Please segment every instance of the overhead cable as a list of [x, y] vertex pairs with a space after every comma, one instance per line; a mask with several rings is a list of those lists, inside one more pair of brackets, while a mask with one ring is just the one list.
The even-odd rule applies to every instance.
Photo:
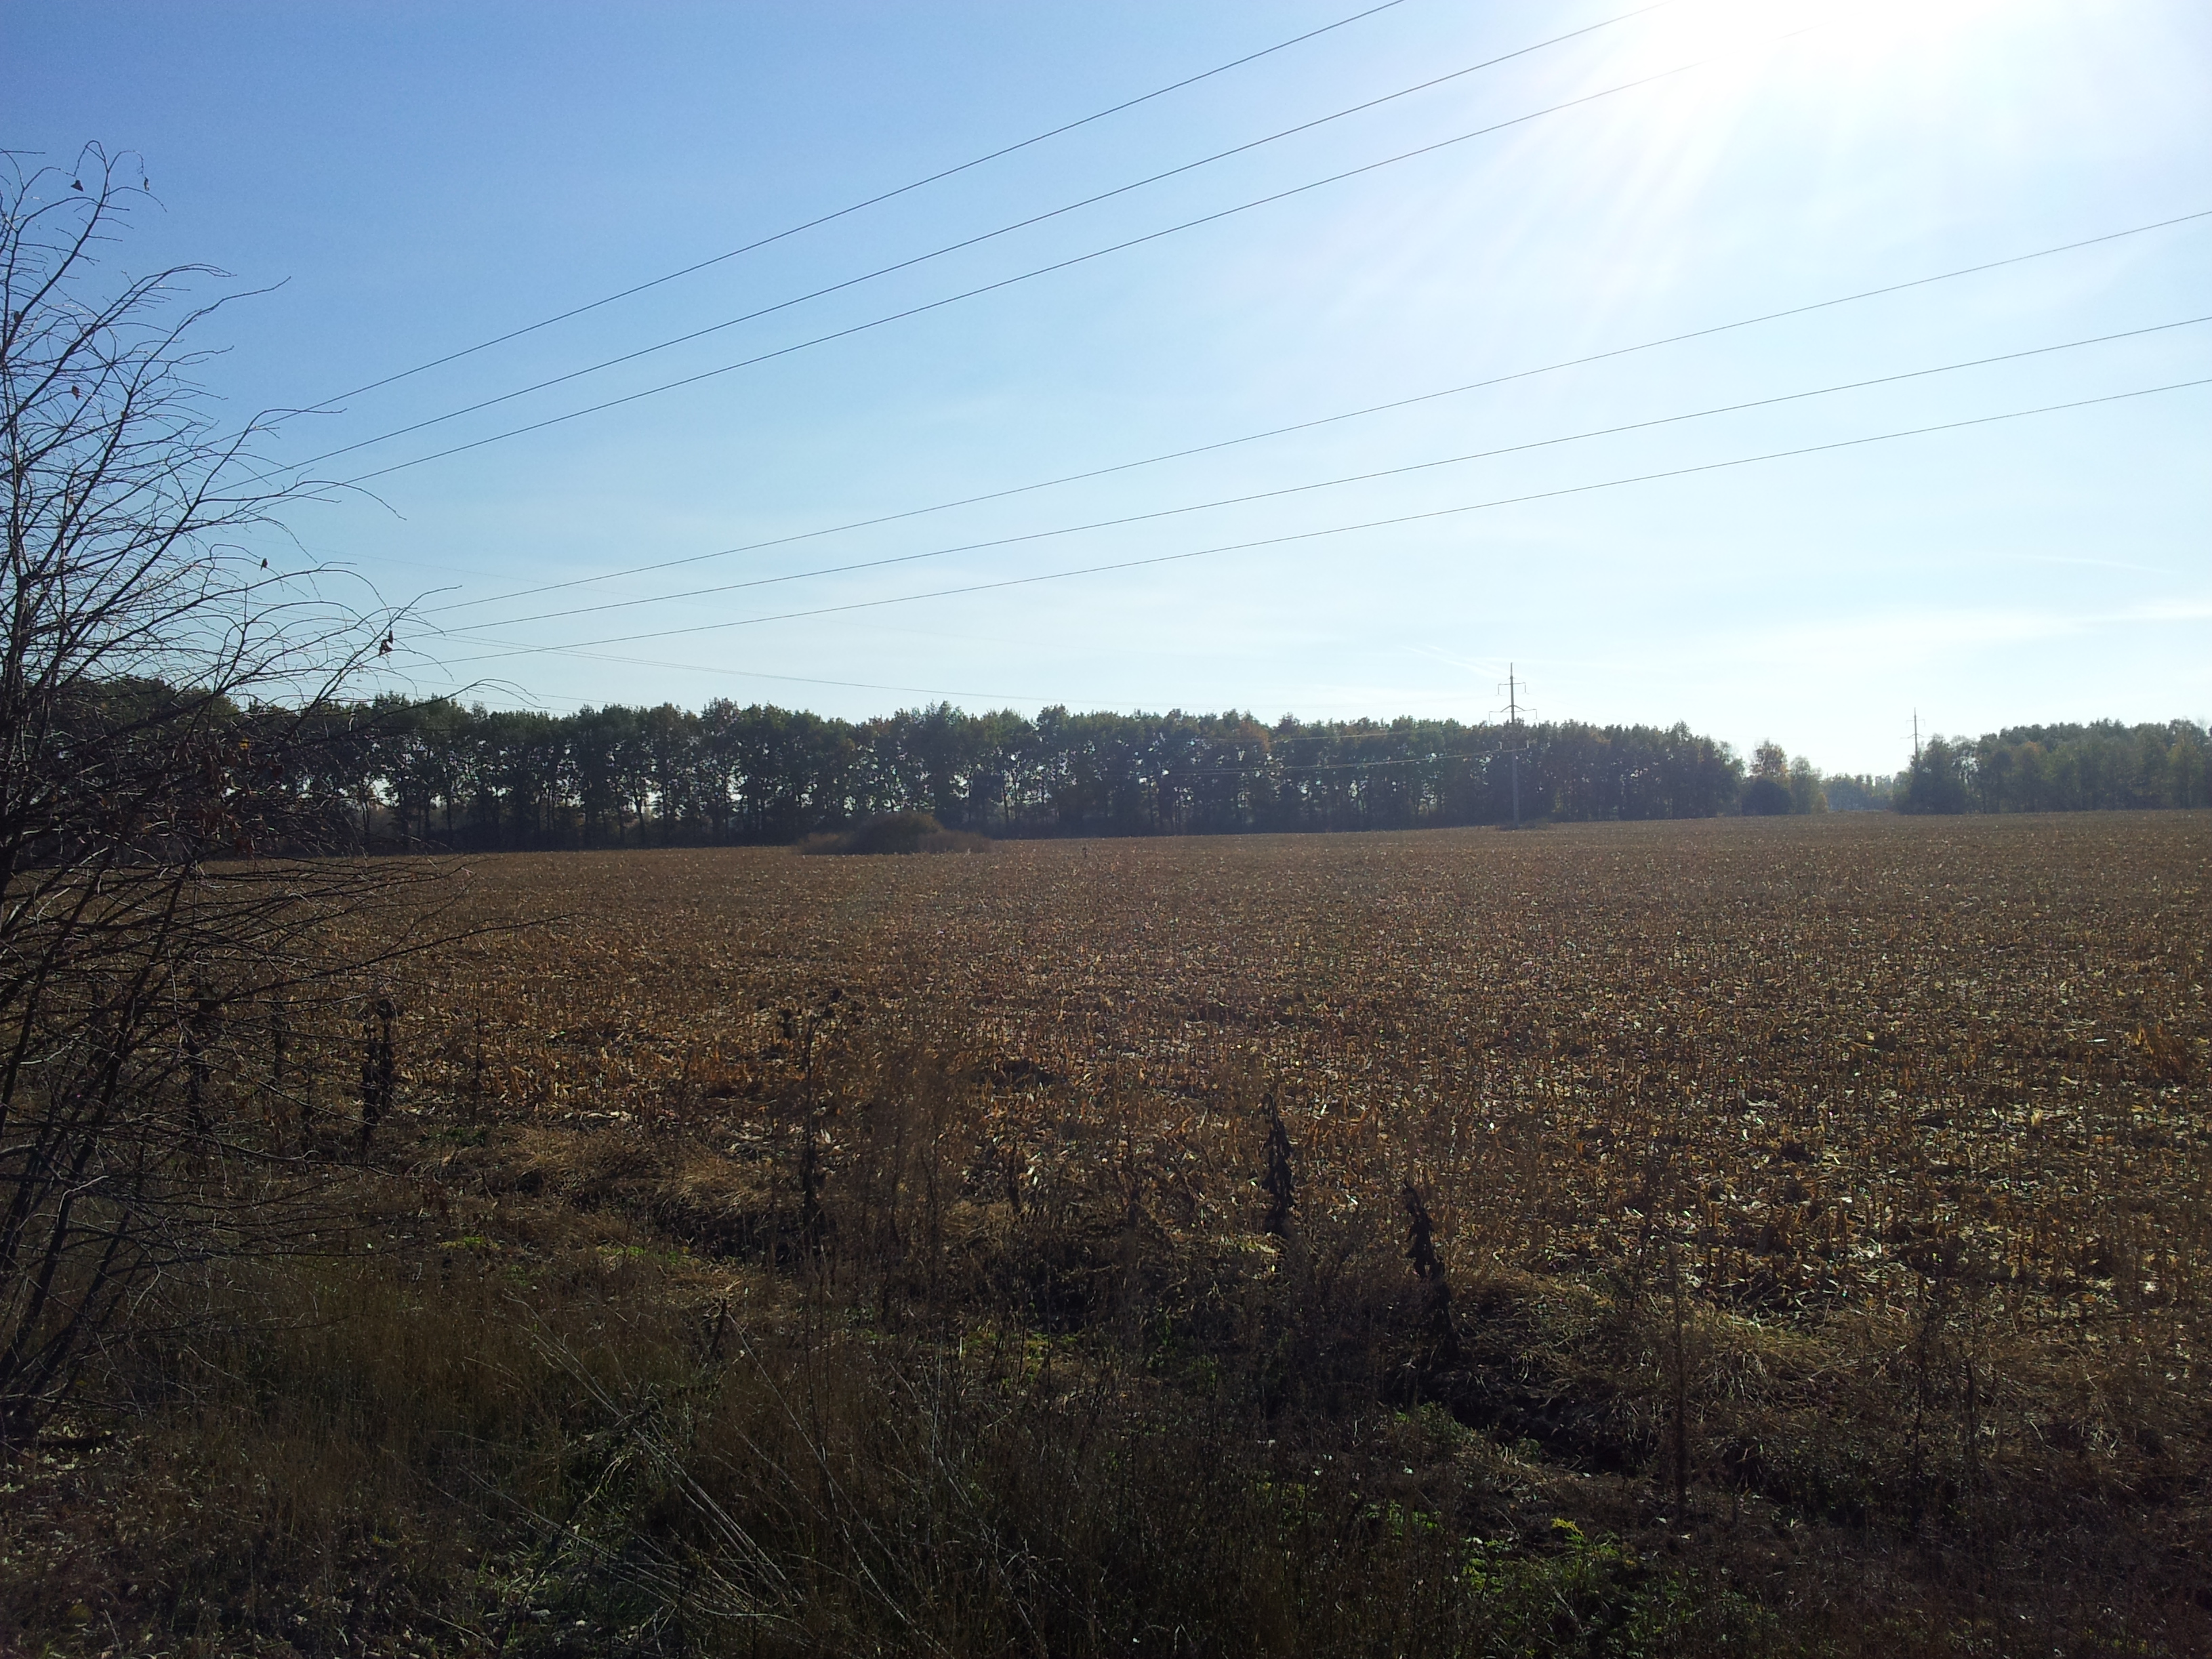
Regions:
[[1655, 7], [1647, 7], [1507, 52], [1054, 208], [691, 331], [380, 433], [261, 473], [264, 477], [306, 467], [459, 418], [664, 351], [1000, 238], [1437, 87], [1627, 20]]
[[[942, 697], [1004, 698], [1015, 702], [1048, 703], [1053, 700], [1020, 692], [953, 688], [935, 688], [792, 675], [725, 666], [717, 667], [602, 653], [579, 651], [568, 653], [580, 659], [667, 670], [712, 673], [719, 676], [770, 680], [810, 685], [890, 691]], [[594, 705], [592, 700], [564, 699], [587, 707]], [[435, 694], [449, 697], [455, 693]]]
[[[332, 487], [356, 487], [380, 477], [635, 403], [934, 311], [1226, 219], [1547, 117], [1692, 72], [1733, 53], [1698, 59], [1455, 135], [1131, 238], [709, 369], [332, 482]], [[431, 424], [434, 420], [382, 434], [262, 475], [286, 472]], [[1820, 27], [1816, 24], [1762, 40], [1759, 46], [1778, 45]]]
[[937, 549], [641, 598], [604, 601], [598, 604], [471, 623], [471, 629], [501, 628], [653, 605], [675, 603], [753, 588], [923, 562], [963, 553], [1021, 544], [1102, 529], [1119, 527], [1495, 458], [2003, 363], [2211, 323], [2212, 313], [2094, 337], [1717, 406], [1313, 482]]
[[1381, 3], [1053, 128], [680, 268], [374, 380], [286, 414], [313, 413], [646, 292], [933, 185], [1395, 8], [1404, 0], [1382, 0]]
[[447, 659], [445, 665], [533, 655], [564, 654], [601, 647], [734, 630], [742, 628], [834, 615], [1186, 562], [1225, 553], [1286, 544], [1727, 470], [2096, 406], [2212, 385], [2210, 376], [2100, 396], [1807, 446], [1380, 519], [1194, 550], [871, 599], [850, 601], [781, 613], [553, 645], [530, 645], [458, 633], [447, 636], [465, 643], [501, 647], [482, 656]]
[[1215, 441], [969, 496], [673, 559], [653, 562], [434, 607], [422, 614], [434, 616], [755, 552], [1090, 480], [1448, 398], [2003, 268], [2212, 216], [2209, 209], [2034, 251], [1785, 308]]

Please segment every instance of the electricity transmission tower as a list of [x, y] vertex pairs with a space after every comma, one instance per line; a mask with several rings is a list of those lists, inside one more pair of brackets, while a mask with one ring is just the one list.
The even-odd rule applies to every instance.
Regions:
[[1503, 690], [1508, 692], [1508, 743], [1502, 751], [1509, 758], [1511, 782], [1513, 826], [1516, 830], [1522, 826], [1518, 775], [1518, 762], [1526, 747], [1522, 739], [1517, 678], [1513, 665], [1509, 662], [1509, 679]]

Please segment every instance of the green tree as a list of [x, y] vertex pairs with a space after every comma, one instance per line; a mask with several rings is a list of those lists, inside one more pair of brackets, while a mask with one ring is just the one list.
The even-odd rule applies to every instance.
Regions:
[[1956, 814], [1966, 812], [1970, 805], [1970, 752], [1939, 736], [1931, 738], [1916, 757], [1905, 779], [1898, 810], [1913, 814]]
[[1786, 750], [1769, 738], [1761, 742], [1754, 750], [1750, 772], [1741, 793], [1741, 810], [1747, 816], [1783, 816], [1796, 809], [1790, 784], [1790, 768]]
[[1787, 781], [1791, 811], [1796, 814], [1825, 813], [1828, 809], [1828, 803], [1819, 771], [1806, 757], [1794, 757], [1790, 765]]

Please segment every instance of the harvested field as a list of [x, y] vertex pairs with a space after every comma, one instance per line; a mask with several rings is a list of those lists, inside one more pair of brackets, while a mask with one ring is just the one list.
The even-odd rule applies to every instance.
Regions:
[[[823, 1060], [921, 1042], [957, 1055], [991, 1095], [995, 1131], [1017, 1147], [1109, 1095], [1146, 1138], [1224, 1133], [1253, 1089], [1273, 1091], [1303, 1155], [1301, 1203], [1312, 1209], [1383, 1201], [1408, 1177], [1430, 1192], [1441, 1243], [1462, 1259], [1578, 1273], [1620, 1263], [1651, 1225], [1667, 1224], [1692, 1258], [1691, 1284], [1726, 1305], [1790, 1319], [1911, 1303], [1929, 1251], [1956, 1254], [2017, 1318], [2080, 1335], [2179, 1320], [2206, 1290], [2204, 1088], [2212, 816], [2163, 814], [2058, 819], [1738, 821], [1329, 837], [1006, 843], [988, 855], [805, 861], [762, 850], [507, 857], [471, 866], [467, 915], [486, 920], [560, 919], [447, 959], [408, 1000], [410, 1073], [420, 1109], [442, 1111], [468, 1093], [481, 1025], [485, 1115], [544, 1126], [745, 1124], [792, 1063], [785, 1018], [842, 993], [819, 1039]], [[1227, 1217], [1252, 1171], [1222, 1168], [1188, 1178]]]
[[[166, 1351], [157, 1372], [205, 1376], [129, 1449], [33, 1486], [0, 1589], [67, 1539], [76, 1576], [150, 1571], [94, 1514], [144, 1512], [198, 1595], [164, 1591], [178, 1651], [1106, 1652], [1623, 1653], [2193, 1653], [2212, 1646], [2212, 1413], [2206, 1405], [2209, 814], [1942, 820], [1867, 816], [1307, 837], [1015, 843], [938, 856], [801, 858], [782, 849], [502, 856], [454, 864], [451, 926], [490, 929], [421, 960], [396, 984], [398, 1103], [363, 1175], [350, 1276], [298, 1287], [297, 1336]], [[326, 1032], [322, 1121], [347, 1113], [360, 1035]], [[183, 1494], [214, 1486], [252, 1546], [198, 1538]]]
[[[1004, 844], [987, 856], [816, 861], [753, 850], [484, 860], [469, 876], [477, 915], [564, 919], [458, 958], [438, 995], [416, 999], [415, 1053], [459, 1053], [482, 1021], [487, 1119], [686, 1145], [684, 1187], [646, 1206], [705, 1249], [767, 1261], [800, 1228], [793, 1134], [818, 1133], [820, 1203], [871, 1209], [854, 1230], [901, 1226], [880, 1164], [921, 1078], [956, 1234], [1059, 1205], [1140, 1213], [1164, 1255], [1146, 1305], [1173, 1304], [1172, 1281], [1266, 1226], [1267, 1111], [1278, 1112], [1291, 1146], [1291, 1226], [1351, 1258], [1402, 1252], [1408, 1182], [1426, 1207], [1439, 1261], [1493, 1316], [1465, 1318], [1473, 1360], [1422, 1384], [1463, 1418], [1573, 1469], [1680, 1474], [1837, 1522], [1973, 1534], [2000, 1511], [2042, 1538], [2014, 1553], [2030, 1563], [2082, 1525], [2085, 1492], [2115, 1536], [2148, 1528], [2170, 1591], [2203, 1571], [2209, 1423], [2200, 1382], [2212, 1219], [2208, 1209], [2206, 929], [2212, 817], [2145, 815], [1940, 821], [1876, 816], [1347, 836]], [[1026, 1318], [1071, 1328], [1105, 1317], [1122, 1291], [1033, 1285]], [[419, 1078], [425, 1108], [457, 1098], [461, 1080], [432, 1065]], [[1120, 1257], [1061, 1243], [1059, 1256], [1110, 1280]], [[796, 1070], [819, 1079], [812, 1107], [793, 1104]], [[1611, 1317], [1662, 1327], [1624, 1340]]]

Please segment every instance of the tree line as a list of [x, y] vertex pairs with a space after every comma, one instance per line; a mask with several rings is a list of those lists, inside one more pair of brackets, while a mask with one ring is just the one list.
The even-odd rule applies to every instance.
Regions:
[[1249, 714], [1079, 714], [1055, 706], [1031, 719], [1010, 710], [970, 714], [944, 702], [857, 722], [723, 699], [696, 710], [607, 705], [564, 715], [386, 698], [356, 709], [322, 750], [378, 839], [465, 850], [787, 842], [892, 812], [926, 811], [947, 828], [1004, 836], [1345, 830], [1503, 823], [1523, 819], [1708, 817], [1736, 808], [1746, 769], [1726, 745], [1687, 729], [1563, 722], [1513, 726], [1418, 720], [1265, 723]]
[[[855, 722], [763, 704], [588, 708], [567, 716], [388, 696], [300, 713], [212, 701], [205, 742], [219, 760], [179, 778], [181, 791], [230, 826], [300, 825], [308, 800], [323, 828], [294, 842], [478, 851], [795, 842], [893, 814], [927, 813], [947, 830], [1005, 837], [1295, 832], [1865, 811], [1936, 814], [2212, 806], [2206, 729], [2185, 721], [2009, 728], [1972, 741], [1935, 737], [1898, 777], [1831, 775], [1766, 741], [1747, 759], [1687, 726], [1464, 724], [1455, 720], [1261, 721], [1250, 714], [967, 713], [945, 702]], [[130, 730], [149, 708], [186, 695], [145, 681], [108, 685], [89, 701], [92, 728]], [[276, 767], [269, 729], [283, 715], [284, 764]]]
[[1896, 809], [1914, 813], [2018, 812], [2205, 807], [2212, 805], [2212, 773], [2206, 760], [2212, 741], [2205, 726], [2180, 720], [2130, 726], [2117, 721], [2009, 727], [1974, 739], [1936, 738], [1927, 743], [1893, 789]]
[[563, 715], [388, 696], [348, 709], [319, 746], [319, 794], [350, 799], [373, 840], [462, 850], [785, 843], [899, 812], [927, 812], [946, 828], [1005, 837], [1331, 831], [1552, 821], [1676, 818], [1874, 809], [1919, 813], [2113, 810], [2212, 805], [2206, 728], [2186, 721], [2014, 727], [1971, 741], [1936, 738], [1898, 777], [1830, 775], [1767, 741], [1746, 759], [1685, 725], [1466, 724], [1452, 720], [1261, 720], [1249, 713], [991, 712], [970, 714], [945, 702], [859, 721], [719, 699], [698, 709], [609, 704]]

